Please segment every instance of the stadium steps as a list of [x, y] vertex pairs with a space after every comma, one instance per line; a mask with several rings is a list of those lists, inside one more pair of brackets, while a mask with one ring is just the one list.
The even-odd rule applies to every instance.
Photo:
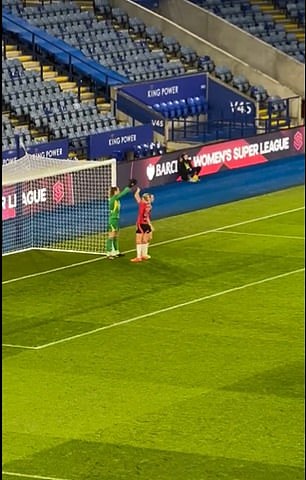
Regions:
[[[94, 93], [90, 91], [89, 92], [89, 87], [85, 86], [81, 86], [80, 88], [80, 97], [83, 102], [89, 101], [94, 99]], [[73, 88], [72, 87], [71, 92], [78, 94], [79, 92], [79, 90], [77, 86]]]
[[[268, 110], [266, 109], [261, 109], [258, 111], [259, 119], [262, 120], [268, 120], [270, 118], [268, 114]], [[277, 118], [277, 114], [271, 114], [271, 118], [274, 119], [272, 118]]]
[[259, 6], [262, 10], [274, 9], [274, 7], [273, 2], [272, 2], [268, 0], [250, 0], [250, 4]]
[[23, 126], [24, 126], [24, 125], [18, 117], [17, 117], [13, 114], [9, 114], [9, 118], [11, 123], [14, 127]]
[[258, 118], [260, 127], [265, 125], [267, 120], [270, 120], [270, 126], [273, 127], [279, 126], [278, 127], [283, 129], [288, 128], [288, 123], [286, 119], [282, 118], [279, 117], [277, 113], [272, 113], [269, 117], [268, 113], [268, 109], [260, 109], [258, 112]]
[[33, 139], [37, 140], [40, 143], [48, 143], [49, 141], [48, 136], [46, 135], [42, 135], [41, 133], [37, 132], [38, 133], [33, 133], [33, 130], [31, 133]]
[[[35, 61], [31, 55], [24, 54], [22, 51], [18, 50], [16, 46], [12, 45], [8, 45], [7, 52], [10, 54], [7, 58], [20, 60], [25, 70], [32, 71], [36, 71], [40, 73], [42, 67], [43, 75], [43, 80], [55, 80], [59, 85], [62, 91], [71, 91], [74, 93], [78, 93], [78, 88], [76, 82], [69, 81], [69, 77], [65, 75], [59, 75], [57, 71], [54, 70], [52, 66], [48, 65], [41, 65], [39, 61]], [[89, 87], [85, 86], [81, 86], [80, 95], [81, 101], [88, 101], [94, 99], [94, 94], [89, 91]], [[110, 106], [107, 110], [110, 111]]]
[[43, 79], [46, 80], [56, 80], [58, 74], [56, 71], [55, 72], [51, 66], [45, 66], [45, 65], [41, 68], [43, 68]]
[[[55, 80], [59, 85], [62, 91], [70, 91], [74, 93], [78, 94], [78, 87], [76, 82], [70, 81], [68, 75], [61, 75], [55, 70], [53, 66], [47, 65], [41, 65], [39, 61], [35, 61], [31, 55], [26, 54], [21, 51], [14, 45], [7, 45], [6, 48], [7, 58], [20, 60], [25, 70], [34, 71], [41, 73], [41, 68], [43, 75], [43, 80]], [[90, 87], [84, 85], [80, 87], [80, 99], [85, 102], [90, 101], [94, 99], [94, 93], [90, 91]], [[110, 104], [105, 104], [105, 99], [101, 97], [100, 101], [103, 105], [103, 111], [111, 111]]]
[[9, 59], [15, 59], [20, 57], [21, 53], [16, 46], [12, 45], [7, 45], [6, 48], [6, 58]]
[[94, 99], [94, 93], [89, 91], [82, 91], [84, 92], [80, 92], [80, 96], [82, 101], [89, 101]]
[[304, 30], [300, 27], [292, 20], [286, 16], [286, 14], [274, 5], [273, 2], [266, 0], [252, 0], [249, 2], [253, 5], [256, 5], [260, 7], [261, 11], [265, 13], [270, 14], [277, 23], [282, 23], [284, 26], [287, 32], [293, 33], [297, 33], [301, 34], [301, 39], [305, 38]]
[[[40, 132], [36, 129], [31, 127], [32, 128], [29, 128], [29, 124], [25, 123], [24, 119], [22, 119], [13, 114], [14, 113], [7, 112], [6, 116], [7, 116], [14, 128], [16, 132], [16, 133], [23, 128], [28, 128], [30, 132], [32, 138], [41, 141], [41, 143], [46, 143], [49, 141], [47, 135]], [[3, 114], [5, 113], [4, 111]]]
[[6, 58], [9, 59], [13, 59], [18, 58], [18, 51], [14, 50], [6, 52]]
[[73, 3], [77, 4], [82, 11], [93, 11], [93, 4], [92, 0], [75, 0], [75, 2]]
[[17, 46], [10, 44], [6, 46], [6, 58], [9, 59], [18, 59], [26, 70], [36, 70], [40, 72], [40, 63], [36, 61], [34, 61], [32, 56], [30, 55], [25, 54], [20, 50], [19, 50]]
[[55, 79], [59, 85], [62, 91], [71, 91], [71, 90], [76, 88], [77, 85], [76, 82], [70, 81], [68, 76], [57, 76]]
[[[76, 82], [70, 81], [68, 76], [61, 76], [59, 77], [55, 77], [54, 80], [58, 82], [63, 92], [64, 91], [69, 91], [73, 93], [78, 94], [79, 90]], [[89, 90], [89, 87], [85, 86], [81, 86], [80, 89], [80, 95], [81, 101], [88, 101], [94, 99], [94, 93]]]
[[270, 125], [272, 126], [276, 126], [283, 127], [281, 128], [287, 127], [287, 121], [284, 119], [277, 119], [279, 120], [271, 121]]
[[111, 110], [111, 104], [105, 101], [105, 99], [101, 97], [99, 97], [96, 102], [98, 110], [102, 113], [110, 112]]
[[[35, 71], [39, 71], [40, 73], [40, 64], [38, 61], [34, 61], [31, 56], [29, 60], [28, 56], [26, 56], [20, 55], [22, 56], [18, 56], [18, 58], [21, 62], [25, 70]], [[25, 60], [21, 60], [21, 58], [25, 58]]]
[[[6, 58], [8, 59], [12, 58], [16, 58], [16, 57], [19, 53], [19, 51], [15, 45], [7, 44], [6, 47]], [[3, 57], [4, 51], [4, 44], [2, 40], [2, 58], [5, 58]]]
[[34, 71], [41, 73], [41, 69], [42, 71], [42, 76], [43, 80], [51, 80], [56, 79], [56, 78], [58, 74], [53, 70], [51, 66], [45, 65], [41, 66], [40, 62], [32, 60], [27, 60], [22, 62], [23, 66], [25, 70]]

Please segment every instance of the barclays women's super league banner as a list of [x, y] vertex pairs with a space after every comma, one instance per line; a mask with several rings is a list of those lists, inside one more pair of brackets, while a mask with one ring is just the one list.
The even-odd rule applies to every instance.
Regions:
[[221, 170], [227, 169], [232, 170], [290, 157], [296, 156], [305, 152], [305, 127], [295, 127], [295, 128], [283, 130], [276, 132], [212, 144], [188, 149], [158, 156], [132, 161], [134, 162], [122, 162], [118, 164], [118, 184], [123, 187], [126, 183], [126, 179], [133, 177], [138, 179], [139, 184], [144, 188], [161, 185], [182, 180], [178, 175], [178, 158], [183, 153], [187, 153], [191, 159], [194, 167], [202, 167], [198, 176], [204, 176], [217, 173]]

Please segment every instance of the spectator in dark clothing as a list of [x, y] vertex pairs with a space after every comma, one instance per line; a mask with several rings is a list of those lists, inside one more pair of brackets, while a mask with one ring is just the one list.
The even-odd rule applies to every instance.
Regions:
[[193, 167], [191, 159], [189, 158], [187, 153], [184, 153], [179, 157], [178, 162], [178, 172], [181, 177], [182, 181], [196, 182], [200, 181], [198, 176], [201, 169], [201, 167]]

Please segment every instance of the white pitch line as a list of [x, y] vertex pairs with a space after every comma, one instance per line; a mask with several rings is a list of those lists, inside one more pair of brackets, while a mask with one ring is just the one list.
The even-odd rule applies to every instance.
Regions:
[[244, 232], [225, 230], [227, 231], [220, 231], [215, 233], [228, 234], [243, 235], [252, 236], [256, 236], [271, 237], [276, 238], [304, 240], [305, 240], [305, 237], [301, 236], [280, 235], [274, 234], [255, 233], [249, 232]]
[[94, 334], [99, 332], [130, 323], [143, 319], [180, 308], [200, 302], [206, 300], [224, 295], [267, 282], [271, 281], [291, 275], [302, 272], [306, 269], [305, 268], [301, 268], [296, 270], [292, 271], [266, 278], [239, 286], [218, 292], [202, 297], [197, 298], [186, 302], [174, 305], [138, 316], [130, 318], [129, 319], [114, 323], [85, 332], [75, 335], [42, 345], [34, 347], [36, 350], [40, 350], [49, 347], [80, 338]]
[[97, 257], [97, 258], [71, 264], [44, 271], [26, 275], [8, 280], [2, 282], [2, 285], [11, 283], [39, 276], [44, 275], [55, 272], [79, 266], [84, 265], [88, 263], [92, 263], [98, 261], [102, 259], [101, 257]]
[[[199, 236], [205, 235], [211, 233], [217, 232], [224, 229], [232, 228], [243, 225], [259, 221], [264, 220], [294, 212], [299, 211], [304, 209], [306, 207], [301, 207], [293, 209], [284, 211], [260, 217], [256, 217], [248, 220], [239, 222], [208, 230], [202, 231], [197, 233], [171, 239], [155, 243], [149, 246], [151, 248], [179, 241], [190, 239]], [[102, 256], [104, 257], [99, 256], [99, 257], [92, 259], [51, 269], [40, 272], [38, 272], [20, 277], [18, 277], [8, 280], [2, 282], [2, 285], [8, 284], [34, 277], [45, 275], [51, 273], [60, 271], [75, 267], [84, 265], [103, 260], [108, 257]], [[130, 253], [135, 251], [135, 249], [131, 249], [122, 253]]]
[[10, 344], [2, 344], [2, 347], [6, 347], [15, 348], [24, 349], [35, 350], [36, 348], [37, 347], [29, 346], [20, 345]]
[[39, 480], [70, 480], [57, 477], [44, 476], [38, 475], [25, 474], [19, 473], [14, 472], [2, 471], [2, 475], [19, 477], [22, 478], [34, 479]]

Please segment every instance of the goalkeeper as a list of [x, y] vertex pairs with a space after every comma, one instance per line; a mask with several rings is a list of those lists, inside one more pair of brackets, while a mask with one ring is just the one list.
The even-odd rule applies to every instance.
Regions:
[[131, 191], [133, 187], [137, 184], [137, 179], [130, 179], [129, 184], [121, 192], [118, 186], [110, 188], [109, 205], [108, 235], [106, 246], [106, 254], [109, 259], [113, 259], [116, 257], [123, 256], [119, 249], [119, 231], [120, 209], [121, 208], [120, 199]]

